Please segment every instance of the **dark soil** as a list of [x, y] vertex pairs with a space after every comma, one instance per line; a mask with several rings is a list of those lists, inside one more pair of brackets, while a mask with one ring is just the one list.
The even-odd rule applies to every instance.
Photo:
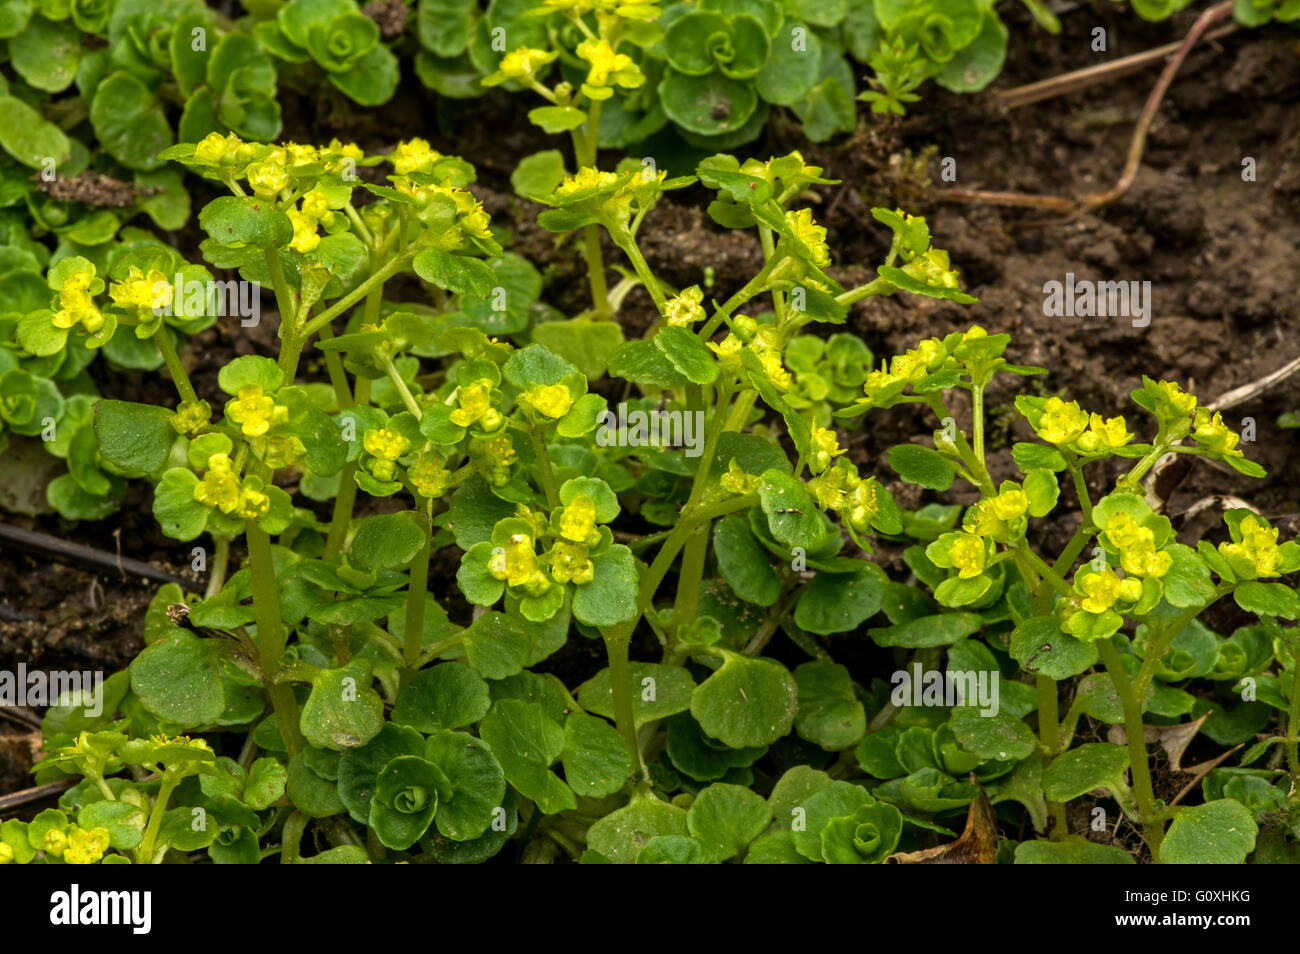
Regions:
[[[924, 338], [978, 324], [1012, 336], [1008, 359], [1051, 369], [1039, 380], [1000, 376], [989, 390], [991, 466], [996, 480], [1014, 475], [1008, 446], [1030, 435], [1010, 411], [1013, 396], [1026, 388], [1065, 395], [1106, 416], [1124, 413], [1141, 440], [1150, 435], [1149, 422], [1127, 397], [1144, 375], [1177, 380], [1205, 402], [1274, 371], [1300, 353], [1300, 107], [1300, 52], [1293, 32], [1243, 31], [1194, 51], [1175, 80], [1151, 130], [1139, 176], [1127, 195], [1112, 206], [1074, 220], [1023, 209], [937, 202], [936, 189], [952, 187], [1078, 196], [1110, 187], [1122, 169], [1132, 129], [1159, 69], [1009, 112], [992, 92], [962, 98], [927, 86], [924, 99], [902, 124], [862, 115], [857, 135], [817, 146], [802, 139], [796, 125], [777, 120], [751, 152], [762, 157], [796, 148], [842, 184], [819, 188], [815, 216], [827, 226], [838, 277], [847, 284], [868, 276], [887, 248], [887, 232], [869, 216], [872, 205], [901, 206], [928, 217], [936, 245], [947, 249], [978, 304], [965, 307], [919, 298], [873, 299], [855, 306], [847, 328], [864, 338], [880, 361]], [[316, 90], [285, 108], [287, 140], [324, 141], [337, 134], [376, 151], [415, 134], [476, 163], [481, 180], [473, 187], [497, 222], [513, 229], [514, 249], [544, 270], [547, 302], [570, 315], [587, 306], [585, 276], [574, 249], [535, 225], [536, 206], [513, 196], [508, 176], [522, 156], [558, 145], [526, 122], [522, 100], [499, 92], [469, 103], [436, 101], [412, 81], [387, 108], [358, 115]], [[153, 587], [0, 551], [0, 667], [121, 668], [139, 650], [142, 613]], [[1271, 475], [1258, 481], [1200, 461], [1161, 487], [1172, 518], [1211, 493], [1238, 495], [1293, 535], [1300, 512], [1300, 444], [1275, 422], [1280, 413], [1300, 408], [1300, 374], [1225, 412], [1232, 426], [1253, 418], [1257, 439], [1245, 448]], [[654, 271], [676, 285], [699, 283], [710, 265], [723, 298], [754, 274], [762, 257], [755, 238], [717, 228], [704, 212], [703, 191], [692, 189], [661, 203], [642, 228], [643, 250]], [[1012, 56], [994, 89], [1007, 89], [1101, 61], [1081, 37], [1096, 24], [1107, 26], [1114, 58], [1181, 38], [1191, 16], [1152, 26], [1108, 4], [1102, 12], [1066, 14], [1064, 35], [1050, 38], [1011, 8]], [[188, 548], [157, 533], [145, 488], [135, 487], [118, 516], [69, 528], [52, 516], [3, 518], [177, 569], [188, 564]], [[1045, 318], [1043, 284], [1067, 274], [1099, 280], [1151, 281], [1154, 304], [1150, 327], [1134, 328], [1128, 319]], [[235, 354], [273, 352], [276, 317], [265, 309], [258, 329], [214, 327], [195, 340], [184, 355], [200, 393], [214, 399], [216, 371]], [[871, 415], [865, 431], [849, 436], [858, 463], [890, 482], [884, 451], [939, 426], [929, 415], [899, 409]], [[105, 395], [160, 403], [173, 398], [166, 380], [111, 372], [99, 361], [92, 369]], [[595, 642], [575, 638], [547, 667], [575, 685], [602, 665]], [[0, 721], [0, 793], [21, 787], [31, 748]], [[621, 317], [630, 336], [644, 330], [652, 315], [647, 295], [630, 294]], [[1059, 549], [1078, 521], [1071, 496], [1040, 542]], [[1231, 607], [1210, 613], [1206, 623], [1225, 633], [1245, 620]], [[436, 560], [434, 592], [453, 590], [454, 558]], [[1216, 518], [1181, 527], [1185, 540], [1222, 526]], [[199, 236], [194, 228], [173, 240], [193, 256]], [[940, 182], [940, 160], [955, 159], [956, 182]], [[1114, 475], [1094, 467], [1090, 489], [1097, 494]], [[903, 577], [902, 560], [882, 549], [882, 559]], [[969, 407], [952, 407], [960, 426], [969, 427]], [[1254, 159], [1255, 181], [1242, 181], [1245, 158]], [[905, 506], [919, 498], [891, 483]], [[606, 263], [620, 262], [607, 245]]]

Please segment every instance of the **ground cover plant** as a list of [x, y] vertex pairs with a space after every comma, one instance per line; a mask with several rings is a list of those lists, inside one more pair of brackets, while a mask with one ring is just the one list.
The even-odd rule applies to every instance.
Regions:
[[[139, 617], [144, 649], [98, 687], [65, 690], [42, 715], [34, 785], [59, 784], [56, 804], [0, 820], [0, 863], [933, 863], [1277, 863], [1295, 859], [1300, 781], [1299, 545], [1291, 522], [1221, 493], [1217, 525], [1189, 532], [1154, 489], [1168, 468], [1185, 464], [1225, 480], [1266, 481], [1248, 428], [1176, 375], [1140, 373], [1121, 413], [1074, 395], [1066, 369], [1017, 363], [1031, 342], [986, 317], [938, 222], [887, 202], [863, 211], [879, 255], [856, 261], [822, 199], [847, 185], [805, 150], [729, 153], [763, 134], [774, 106], [792, 110], [809, 144], [915, 106], [921, 81], [973, 91], [1001, 70], [1008, 33], [993, 4], [793, 3], [418, 5], [413, 36], [351, 0], [294, 0], [230, 12], [109, 5], [11, 14], [11, 37], [103, 33], [109, 45], [77, 53], [92, 87], [121, 74], [159, 100], [116, 118], [135, 130], [109, 136], [70, 99], [63, 124], [37, 99], [14, 97], [46, 127], [93, 125], [93, 149], [66, 136], [54, 183], [95, 170], [131, 187], [119, 207], [98, 210], [38, 185], [43, 142], [15, 156], [0, 276], [0, 443], [36, 438], [68, 468], [45, 491], [62, 518], [93, 521], [136, 503], [202, 580], [156, 587]], [[417, 135], [371, 149], [339, 137], [283, 141], [276, 81], [327, 86], [362, 108], [393, 97], [404, 52], [422, 81], [446, 96], [505, 85], [541, 133], [504, 171], [524, 210], [505, 228], [486, 156], [448, 154]], [[751, 268], [683, 281], [653, 246], [664, 211], [685, 208], [708, 222], [717, 248], [749, 247]], [[945, 331], [874, 353], [852, 318], [859, 308], [944, 308]], [[262, 288], [272, 328], [198, 381], [191, 358], [220, 322], [238, 328]], [[705, 158], [680, 169], [629, 149], [670, 126]], [[549, 304], [555, 264], [534, 259], [540, 235], [582, 285], [577, 308]], [[1245, 26], [1289, 19], [1288, 4], [1246, 5], [1236, 15]], [[183, 48], [195, 29], [215, 32], [214, 53], [191, 62]], [[876, 68], [859, 106], [848, 56]], [[785, 36], [803, 36], [814, 59], [783, 60]], [[1133, 4], [1144, 20], [1162, 21], [1182, 5]], [[1217, 746], [1195, 767], [1181, 761], [1206, 738]], [[96, 377], [99, 351], [118, 377]]]

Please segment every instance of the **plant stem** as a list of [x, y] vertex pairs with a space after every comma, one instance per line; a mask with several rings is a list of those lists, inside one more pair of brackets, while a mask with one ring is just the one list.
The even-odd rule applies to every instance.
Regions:
[[154, 801], [148, 823], [140, 844], [136, 850], [137, 863], [150, 864], [154, 863], [154, 852], [156, 840], [165, 812], [173, 791], [179, 783], [179, 779], [175, 779], [165, 773], [160, 778], [159, 789]]
[[633, 265], [634, 270], [649, 294], [661, 316], [666, 312], [666, 299], [658, 281], [654, 276], [630, 232], [623, 230], [621, 234], [610, 233], [612, 237]]
[[281, 670], [286, 638], [280, 614], [280, 605], [269, 536], [252, 521], [246, 525], [254, 609], [257, 625], [257, 644], [259, 660], [282, 737], [291, 756], [301, 751], [305, 744], [300, 731], [297, 702], [289, 685], [275, 682], [275, 677]]
[[419, 510], [421, 527], [425, 535], [423, 543], [410, 565], [403, 646], [403, 658], [404, 666], [400, 678], [400, 686], [405, 687], [418, 667], [423, 638], [423, 629], [432, 538], [432, 526], [423, 510], [424, 500], [416, 498], [421, 505]]
[[527, 428], [538, 462], [539, 476], [548, 506], [551, 510], [560, 505], [560, 500], [555, 481], [555, 475], [550, 459], [545, 436], [541, 428], [534, 419]]
[[307, 323], [302, 330], [302, 338], [308, 338], [376, 289], [381, 288], [385, 281], [406, 266], [421, 248], [414, 246], [395, 256], [368, 277], [362, 284]]
[[[323, 555], [327, 559], [337, 556], [341, 552], [351, 521], [357, 489], [354, 476], [358, 466], [356, 460], [346, 463], [340, 475], [339, 489], [334, 502]], [[370, 380], [365, 378], [357, 378], [354, 404], [369, 404]]]
[[228, 565], [229, 555], [230, 537], [223, 534], [214, 535], [215, 550], [205, 591], [205, 599], [210, 598], [218, 593], [224, 585]]
[[1102, 661], [1121, 701], [1124, 714], [1124, 727], [1129, 753], [1130, 766], [1145, 839], [1154, 863], [1159, 863], [1159, 852], [1164, 833], [1164, 821], [1156, 818], [1155, 798], [1146, 749], [1141, 707], [1142, 692], [1128, 678], [1111, 636], [1097, 641]]
[[[1059, 701], [1056, 681], [1044, 675], [1037, 675], [1036, 682], [1040, 742], [1046, 751], [1046, 759], [1049, 763], [1060, 751]], [[1053, 823], [1052, 836], [1056, 838], [1064, 837], [1068, 832], [1068, 827], [1064, 804], [1048, 800], [1047, 804]]]
[[1295, 668], [1291, 690], [1287, 732], [1285, 744], [1286, 755], [1291, 781], [1289, 800], [1293, 805], [1300, 797], [1300, 664], [1293, 664]]
[[183, 402], [197, 402], [197, 396], [170, 338], [165, 325], [160, 324], [154, 336], [155, 341], [171, 376], [174, 385]]

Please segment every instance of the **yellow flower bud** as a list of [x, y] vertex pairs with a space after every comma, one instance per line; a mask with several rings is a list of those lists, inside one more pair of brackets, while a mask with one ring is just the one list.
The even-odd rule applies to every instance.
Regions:
[[698, 286], [691, 286], [685, 289], [678, 295], [668, 300], [665, 306], [665, 318], [669, 325], [679, 327], [689, 327], [706, 316], [702, 306], [703, 292]]
[[787, 225], [796, 237], [807, 249], [813, 264], [823, 268], [830, 265], [830, 256], [826, 241], [826, 229], [813, 221], [811, 210], [803, 209], [796, 211], [785, 211], [785, 217]]
[[958, 569], [959, 579], [968, 579], [979, 575], [985, 567], [987, 552], [984, 540], [971, 534], [960, 533], [949, 547], [948, 558], [954, 568]]
[[591, 539], [596, 533], [596, 514], [594, 501], [586, 495], [577, 495], [568, 506], [564, 507], [560, 518], [559, 533], [562, 538], [577, 543], [595, 542]]
[[534, 386], [520, 395], [520, 403], [532, 408], [544, 416], [553, 420], [565, 416], [573, 406], [573, 399], [567, 387], [561, 384]]
[[1121, 598], [1121, 580], [1112, 570], [1108, 569], [1098, 573], [1092, 573], [1083, 577], [1081, 585], [1085, 596], [1081, 604], [1082, 608], [1091, 613], [1100, 614], [1108, 610]]

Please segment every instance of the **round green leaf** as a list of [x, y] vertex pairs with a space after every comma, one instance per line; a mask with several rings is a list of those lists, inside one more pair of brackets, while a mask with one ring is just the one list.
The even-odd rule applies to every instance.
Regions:
[[718, 783], [707, 787], [696, 796], [687, 814], [687, 828], [691, 835], [703, 846], [705, 859], [708, 863], [719, 863], [735, 856], [764, 831], [772, 817], [772, 811], [767, 801], [747, 788], [738, 785]]
[[569, 715], [565, 723], [565, 747], [560, 757], [563, 765], [567, 784], [579, 795], [598, 798], [620, 790], [634, 770], [634, 758], [628, 744], [619, 731], [602, 719], [577, 711]]
[[793, 725], [798, 706], [798, 687], [794, 678], [784, 666], [774, 660], [748, 657], [728, 650], [712, 650], [723, 654], [723, 665], [695, 689], [691, 702], [691, 712], [705, 732], [733, 748], [739, 748], [768, 745], [787, 734]]
[[304, 736], [313, 746], [338, 751], [363, 746], [377, 735], [384, 724], [382, 698], [371, 688], [370, 662], [358, 659], [339, 669], [324, 670], [317, 674], [309, 697], [301, 712], [300, 724]]
[[496, 703], [481, 723], [480, 734], [503, 767], [507, 779], [521, 794], [537, 803], [538, 808], [546, 814], [553, 814], [576, 807], [574, 792], [549, 768], [566, 749], [566, 732], [547, 715], [542, 705], [506, 698]]
[[1241, 864], [1255, 847], [1258, 826], [1250, 810], [1234, 799], [1221, 799], [1193, 807], [1179, 809], [1161, 845], [1161, 862], [1168, 864]]
[[487, 832], [497, 814], [498, 808], [503, 808], [506, 791], [506, 779], [502, 767], [486, 743], [466, 733], [444, 730], [431, 735], [427, 744], [426, 758], [441, 769], [451, 784], [450, 794], [443, 797], [435, 817], [438, 831], [450, 840], [463, 842], [478, 838]]
[[472, 724], [480, 720], [488, 710], [490, 703], [487, 683], [469, 667], [460, 663], [450, 662], [441, 664], [417, 673], [399, 695], [391, 716], [392, 722], [409, 726], [425, 733], [431, 733], [444, 729], [453, 729]]
[[210, 724], [220, 717], [225, 708], [226, 700], [217, 657], [212, 643], [184, 631], [178, 631], [146, 647], [130, 666], [132, 690], [148, 712], [161, 721], [184, 729]]
[[847, 668], [827, 660], [815, 660], [803, 664], [796, 668], [794, 675], [798, 689], [798, 709], [795, 721], [795, 728], [800, 737], [830, 750], [840, 750], [855, 745], [863, 736], [866, 730], [866, 719], [864, 707], [857, 697]]
[[128, 168], [144, 170], [159, 168], [164, 163], [156, 156], [174, 142], [172, 131], [159, 100], [147, 86], [130, 73], [122, 71], [112, 74], [97, 86], [90, 108], [90, 118], [100, 144], [116, 159]]
[[795, 609], [795, 621], [799, 627], [809, 632], [823, 635], [854, 630], [880, 609], [887, 580], [885, 573], [873, 563], [861, 561], [857, 571], [848, 574], [820, 572], [804, 590]]

